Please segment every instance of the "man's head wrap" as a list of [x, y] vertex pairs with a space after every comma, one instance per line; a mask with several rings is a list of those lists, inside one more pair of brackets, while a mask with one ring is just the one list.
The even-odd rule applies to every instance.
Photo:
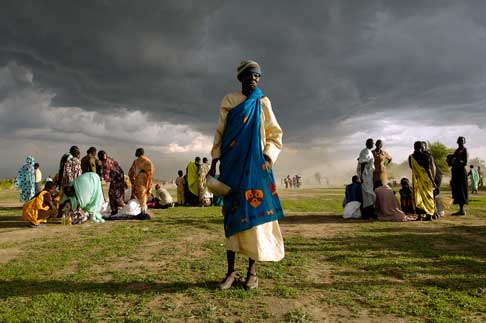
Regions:
[[255, 73], [261, 74], [261, 70], [260, 66], [257, 62], [250, 60], [246, 60], [241, 62], [237, 69], [237, 79], [241, 81], [240, 78], [243, 73], [247, 71]]

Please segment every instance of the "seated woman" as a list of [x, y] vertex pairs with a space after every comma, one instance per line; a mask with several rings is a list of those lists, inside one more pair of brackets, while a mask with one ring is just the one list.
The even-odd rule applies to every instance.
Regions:
[[100, 178], [95, 172], [87, 172], [74, 180], [72, 186], [68, 186], [63, 192], [69, 197], [69, 201], [71, 206], [71, 210], [75, 211], [79, 209], [88, 213], [94, 222], [105, 222], [100, 212], [104, 201]]
[[46, 183], [44, 189], [35, 196], [30, 200], [25, 203], [22, 210], [23, 211], [22, 218], [27, 221], [31, 223], [32, 226], [37, 226], [42, 223], [46, 223], [48, 218], [56, 217], [57, 213], [57, 209], [53, 202], [53, 197], [55, 189], [55, 184], [51, 181]]
[[413, 193], [408, 179], [404, 177], [405, 178], [402, 178], [400, 182], [402, 187], [399, 191], [400, 197], [401, 210], [407, 214], [415, 214], [415, 212], [413, 204]]
[[401, 210], [397, 200], [393, 191], [389, 186], [382, 184], [381, 180], [376, 180], [375, 185], [376, 189], [375, 190], [376, 198], [375, 207], [378, 213], [378, 220], [387, 221], [395, 221], [399, 222], [404, 221], [412, 221], [416, 217], [407, 215]]

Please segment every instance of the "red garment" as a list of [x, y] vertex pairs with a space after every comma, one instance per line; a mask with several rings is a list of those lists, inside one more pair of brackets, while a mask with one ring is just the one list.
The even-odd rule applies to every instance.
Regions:
[[81, 163], [79, 159], [75, 157], [71, 157], [73, 158], [68, 159], [65, 164], [64, 167], [64, 172], [63, 176], [62, 181], [63, 186], [68, 185], [70, 185], [74, 180], [75, 179], [82, 175]]
[[111, 171], [115, 166], [116, 161], [115, 161], [110, 157], [107, 156], [106, 160], [102, 161], [101, 160], [102, 168], [102, 174], [101, 178], [106, 182], [109, 182], [110, 180], [110, 173]]

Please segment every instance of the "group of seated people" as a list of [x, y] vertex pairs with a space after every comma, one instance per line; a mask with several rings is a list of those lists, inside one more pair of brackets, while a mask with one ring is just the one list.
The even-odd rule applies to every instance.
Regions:
[[[375, 218], [384, 221], [398, 221], [396, 222], [411, 221], [421, 219], [416, 213], [413, 198], [412, 186], [407, 178], [402, 178], [400, 182], [402, 188], [399, 190], [400, 200], [399, 204], [395, 191], [391, 187], [379, 180], [375, 181], [374, 186], [375, 200], [374, 207], [374, 211], [371, 216], [367, 216], [362, 211], [362, 205], [363, 199], [361, 183], [358, 176], [352, 176], [352, 183], [346, 186], [345, 191], [345, 197], [343, 203], [344, 210], [343, 215], [344, 219]], [[444, 212], [440, 207], [437, 216]]]
[[[23, 218], [34, 226], [46, 223], [49, 218], [62, 218], [62, 223], [76, 224], [85, 222], [89, 219], [95, 222], [102, 222], [106, 220], [129, 219], [149, 219], [153, 216], [148, 212], [148, 208], [163, 209], [177, 206], [202, 206], [219, 205], [220, 201], [208, 192], [205, 179], [209, 168], [206, 157], [203, 161], [198, 157], [188, 165], [186, 177], [181, 170], [176, 181], [177, 191], [177, 204], [173, 199], [168, 190], [159, 184], [155, 184], [155, 191], [152, 182], [154, 170], [154, 164], [145, 156], [142, 148], [137, 149], [135, 153], [136, 158], [129, 171], [127, 176], [117, 161], [112, 158], [104, 151], [97, 152], [96, 147], [90, 147], [85, 157], [81, 158], [79, 148], [73, 145], [68, 153], [64, 154], [60, 162], [59, 172], [52, 181], [46, 182], [44, 189], [25, 202], [23, 209]], [[108, 194], [108, 199], [103, 195], [102, 181], [109, 183]]]
[[[127, 190], [122, 198], [124, 203], [123, 206], [117, 207], [117, 212], [112, 212], [110, 208], [110, 201], [105, 199], [102, 188], [102, 184], [99, 175], [93, 172], [87, 172], [76, 178], [70, 186], [66, 186], [62, 191], [63, 197], [57, 189], [54, 181], [47, 181], [43, 189], [30, 200], [23, 205], [23, 219], [31, 223], [32, 226], [37, 226], [45, 223], [50, 219], [62, 218], [63, 224], [75, 224], [82, 223], [90, 219], [96, 222], [103, 222], [107, 220], [130, 219], [147, 219], [151, 218], [150, 214], [146, 212], [142, 212], [138, 199], [131, 199], [131, 187], [126, 183]], [[170, 192], [159, 184], [155, 184], [155, 189], [147, 200], [147, 207], [163, 209], [175, 206]]]

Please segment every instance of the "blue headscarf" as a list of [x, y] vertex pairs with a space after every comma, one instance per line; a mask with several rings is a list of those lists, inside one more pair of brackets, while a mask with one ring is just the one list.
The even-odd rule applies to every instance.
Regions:
[[24, 203], [28, 201], [35, 196], [35, 182], [34, 169], [35, 159], [31, 156], [26, 157], [26, 163], [21, 167], [17, 174], [15, 181], [15, 186], [20, 189], [20, 202]]
[[262, 149], [260, 128], [261, 124], [261, 98], [264, 93], [257, 87], [247, 98], [246, 100], [228, 112], [225, 129], [222, 140], [220, 164], [220, 181], [231, 187], [231, 191], [224, 199], [223, 208], [225, 231], [227, 237], [261, 224], [283, 218], [283, 211], [276, 191], [276, 187], [272, 169], [267, 164], [264, 158]]

